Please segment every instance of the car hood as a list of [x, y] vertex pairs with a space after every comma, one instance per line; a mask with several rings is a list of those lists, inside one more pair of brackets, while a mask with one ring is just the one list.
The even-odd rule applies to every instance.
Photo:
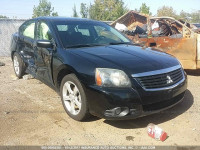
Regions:
[[96, 64], [96, 67], [107, 68], [111, 68], [120, 69], [132, 74], [156, 70], [163, 69], [179, 65], [179, 63], [176, 58], [173, 57], [165, 53], [156, 51], [149, 48], [143, 49], [142, 47], [130, 45], [112, 45], [108, 46], [105, 46], [93, 47], [76, 49], [71, 51], [73, 53], [82, 57], [95, 64]]

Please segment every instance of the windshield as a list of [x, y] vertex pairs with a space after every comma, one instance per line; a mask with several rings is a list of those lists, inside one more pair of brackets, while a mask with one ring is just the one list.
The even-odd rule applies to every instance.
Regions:
[[116, 30], [108, 25], [104, 23], [92, 21], [56, 21], [55, 20], [54, 25], [59, 35], [59, 37], [62, 43], [65, 48], [87, 47], [88, 47], [104, 45], [126, 44], [131, 43], [129, 40]]

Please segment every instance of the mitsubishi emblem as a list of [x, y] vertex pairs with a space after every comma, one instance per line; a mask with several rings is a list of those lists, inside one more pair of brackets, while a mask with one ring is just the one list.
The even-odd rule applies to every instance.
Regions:
[[173, 81], [169, 75], [167, 75], [167, 84], [169, 84], [173, 82]]

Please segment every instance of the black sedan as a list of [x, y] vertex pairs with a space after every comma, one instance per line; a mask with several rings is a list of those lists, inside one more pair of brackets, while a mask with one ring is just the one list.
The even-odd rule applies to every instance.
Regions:
[[29, 20], [20, 26], [19, 31], [12, 36], [11, 49], [11, 57], [13, 61], [14, 70], [17, 77], [21, 78], [25, 73], [29, 73], [54, 89], [60, 94], [64, 108], [69, 116], [76, 120], [85, 120], [90, 114], [107, 119], [130, 119], [140, 117], [160, 111], [173, 106], [181, 101], [187, 88], [187, 77], [178, 60], [172, 56], [161, 52], [137, 46], [116, 30], [103, 22], [86, 19], [51, 17], [41, 17]]

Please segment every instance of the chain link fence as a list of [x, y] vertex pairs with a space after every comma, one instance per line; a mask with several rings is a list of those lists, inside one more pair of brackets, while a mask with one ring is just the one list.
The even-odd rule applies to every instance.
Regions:
[[17, 32], [20, 25], [25, 21], [27, 20], [21, 19], [0, 19], [0, 56], [10, 56], [10, 49], [9, 49], [10, 47], [11, 37], [13, 33]]

